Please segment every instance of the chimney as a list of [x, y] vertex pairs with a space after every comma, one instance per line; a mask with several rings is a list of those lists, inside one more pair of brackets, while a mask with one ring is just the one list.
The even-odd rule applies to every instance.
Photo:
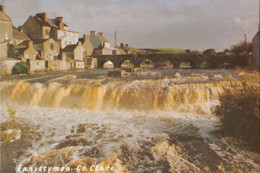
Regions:
[[120, 48], [123, 48], [124, 46], [124, 44], [122, 43], [120, 43]]
[[34, 41], [30, 40], [28, 42], [28, 47], [31, 48], [33, 47], [33, 42]]
[[104, 37], [104, 33], [102, 32], [97, 33], [102, 36], [103, 37]]
[[126, 47], [128, 47], [128, 44], [125, 44]]
[[45, 12], [41, 13], [38, 13], [35, 15], [45, 21], [47, 21], [47, 13]]
[[23, 29], [21, 25], [20, 26], [19, 25], [17, 29], [19, 30], [17, 31], [23, 32]]
[[90, 35], [94, 35], [95, 36], [96, 35], [96, 31], [90, 31]]
[[59, 29], [63, 29], [64, 28], [63, 17], [56, 17], [55, 20], [58, 21]]
[[1, 10], [4, 14], [5, 12], [5, 6], [4, 5], [0, 5], [0, 12]]
[[84, 34], [83, 36], [83, 40], [86, 41], [88, 39], [89, 35], [88, 34]]
[[44, 55], [44, 52], [42, 51], [40, 51], [40, 55], [43, 59]]

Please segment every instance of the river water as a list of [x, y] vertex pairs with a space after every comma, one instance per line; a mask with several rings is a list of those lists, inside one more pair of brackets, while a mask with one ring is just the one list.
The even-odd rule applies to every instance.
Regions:
[[[232, 144], [232, 138], [222, 137], [218, 133], [220, 123], [217, 117], [212, 113], [218, 102], [219, 95], [226, 90], [235, 90], [243, 87], [243, 83], [237, 80], [238, 74], [228, 72], [224, 74], [221, 71], [215, 74], [203, 72], [197, 72], [186, 74], [175, 71], [171, 76], [158, 72], [147, 71], [134, 74], [136, 77], [120, 79], [100, 78], [93, 79], [81, 78], [72, 74], [54, 77], [43, 82], [32, 82], [28, 79], [5, 80], [0, 83], [1, 101], [2, 116], [1, 121], [2, 125], [10, 120], [6, 103], [13, 106], [16, 111], [16, 115], [20, 118], [17, 122], [21, 132], [17, 133], [18, 138], [7, 144], [1, 143], [1, 149], [12, 149], [11, 153], [20, 147], [14, 144], [29, 141], [29, 145], [23, 147], [21, 152], [17, 155], [13, 154], [12, 160], [14, 164], [13, 168], [8, 167], [2, 156], [1, 166], [5, 171], [26, 172], [26, 169], [34, 169], [30, 172], [39, 172], [40, 167], [46, 166], [50, 172], [62, 172], [63, 167], [68, 168], [67, 172], [148, 172], [159, 172], [163, 173], [172, 172], [259, 172], [259, 155]], [[2, 155], [6, 156], [10, 150], [2, 151]]]

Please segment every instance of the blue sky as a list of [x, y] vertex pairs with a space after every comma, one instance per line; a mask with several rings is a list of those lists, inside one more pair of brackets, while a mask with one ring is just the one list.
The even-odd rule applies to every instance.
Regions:
[[118, 42], [128, 43], [130, 46], [140, 48], [167, 48], [196, 49], [201, 50], [209, 48], [214, 48], [219, 51], [221, 51], [242, 40], [245, 32], [250, 41], [257, 31], [259, 22], [259, 0], [0, 0], [0, 4], [6, 5], [6, 12], [12, 19], [15, 26], [22, 25], [30, 15], [34, 15], [39, 12], [47, 12], [49, 18], [53, 18], [57, 16], [63, 16], [65, 22], [69, 25], [71, 30], [77, 31], [81, 34], [88, 33], [92, 30], [99, 32], [103, 31], [107, 39], [114, 45], [114, 30], [117, 29], [118, 37]]

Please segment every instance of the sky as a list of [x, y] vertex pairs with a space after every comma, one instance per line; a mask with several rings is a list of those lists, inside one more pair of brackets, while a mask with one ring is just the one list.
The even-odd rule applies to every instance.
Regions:
[[47, 12], [49, 18], [60, 16], [64, 16], [64, 22], [69, 25], [70, 30], [79, 32], [81, 34], [88, 33], [93, 30], [100, 32], [104, 32], [106, 38], [114, 45], [114, 39], [115, 28], [117, 31], [117, 43], [128, 43], [130, 47], [141, 48], [172, 48], [198, 50], [202, 51], [209, 48], [214, 48], [218, 51], [222, 51], [244, 39], [244, 35], [246, 32], [248, 41], [251, 41], [258, 30], [259, 24], [259, 0], [0, 0], [0, 4], [6, 5], [6, 12], [12, 19], [15, 26], [22, 25], [27, 19], [31, 15], [41, 12]]

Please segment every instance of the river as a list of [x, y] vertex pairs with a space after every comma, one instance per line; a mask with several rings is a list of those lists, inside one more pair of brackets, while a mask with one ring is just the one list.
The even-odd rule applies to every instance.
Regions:
[[0, 85], [1, 101], [1, 129], [5, 128], [10, 120], [10, 107], [16, 111], [16, 129], [12, 129], [10, 133], [16, 133], [14, 139], [8, 143], [1, 142], [1, 169], [2, 173], [13, 172], [35, 172], [46, 169], [50, 172], [118, 172], [148, 173], [153, 172], [163, 173], [172, 172], [258, 172], [260, 168], [259, 161], [259, 154], [247, 150], [237, 146], [232, 138], [222, 136], [219, 132], [220, 121], [213, 113], [215, 106], [219, 104], [218, 98], [226, 90], [232, 90], [244, 88], [244, 84], [238, 80], [243, 74], [228, 70], [182, 70], [164, 69], [154, 70], [150, 69], [136, 72], [121, 78], [107, 78], [107, 70], [100, 70], [76, 72], [48, 73], [20, 76], [2, 77]]

